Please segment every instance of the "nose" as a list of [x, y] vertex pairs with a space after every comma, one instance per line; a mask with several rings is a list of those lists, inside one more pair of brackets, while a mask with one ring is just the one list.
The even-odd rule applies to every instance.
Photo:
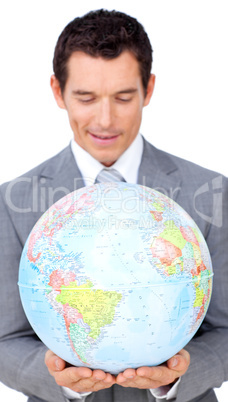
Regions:
[[97, 113], [97, 122], [102, 129], [108, 129], [112, 124], [113, 116], [113, 112], [111, 103], [109, 99], [107, 98], [103, 99], [99, 102], [99, 107]]

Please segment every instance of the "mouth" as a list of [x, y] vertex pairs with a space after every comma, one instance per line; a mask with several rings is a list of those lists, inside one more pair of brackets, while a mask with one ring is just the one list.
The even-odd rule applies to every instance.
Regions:
[[94, 142], [101, 145], [110, 145], [114, 143], [118, 138], [120, 134], [110, 135], [104, 135], [96, 134], [89, 132], [88, 132], [90, 136], [93, 141]]

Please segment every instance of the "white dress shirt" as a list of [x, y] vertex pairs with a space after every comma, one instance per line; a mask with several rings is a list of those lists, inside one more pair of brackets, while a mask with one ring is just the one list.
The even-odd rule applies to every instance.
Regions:
[[[141, 134], [138, 134], [134, 141], [132, 143], [127, 149], [111, 167], [117, 170], [128, 183], [137, 184], [138, 172], [142, 157], [143, 149], [143, 140]], [[86, 185], [93, 185], [97, 176], [104, 167], [105, 166], [95, 159], [87, 152], [83, 149], [72, 139], [71, 144], [72, 151], [74, 155], [79, 169], [81, 173]]]
[[[117, 170], [125, 180], [128, 183], [137, 184], [138, 172], [142, 157], [143, 151], [143, 140], [141, 134], [138, 134], [132, 143], [127, 149], [111, 167]], [[71, 142], [71, 148], [78, 167], [84, 180], [86, 186], [94, 184], [96, 177], [105, 166], [92, 157], [88, 152], [83, 149], [73, 140]], [[167, 386], [161, 387], [157, 389], [150, 390], [154, 397], [159, 400], [164, 399], [169, 400], [175, 397], [177, 392], [177, 388], [180, 380], [178, 380], [173, 387]], [[86, 396], [91, 393], [83, 393], [81, 394], [73, 391], [66, 387], [62, 387], [65, 395], [69, 400], [77, 398], [84, 401]]]

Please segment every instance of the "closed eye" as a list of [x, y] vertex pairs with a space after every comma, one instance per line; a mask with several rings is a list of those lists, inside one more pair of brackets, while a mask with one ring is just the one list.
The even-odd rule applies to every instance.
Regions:
[[121, 102], [125, 102], [125, 103], [129, 102], [134, 98], [130, 97], [132, 98], [127, 98], [117, 97], [116, 100]]
[[95, 98], [77, 98], [79, 102], [87, 104], [85, 103], [89, 103], [95, 100]]
[[131, 102], [135, 93], [137, 93], [137, 89], [135, 88], [129, 88], [118, 92], [117, 94], [116, 92], [116, 99], [121, 102]]
[[72, 94], [79, 102], [84, 103], [89, 103], [95, 100], [95, 94], [93, 92], [81, 90], [76, 90], [78, 91], [73, 91]]

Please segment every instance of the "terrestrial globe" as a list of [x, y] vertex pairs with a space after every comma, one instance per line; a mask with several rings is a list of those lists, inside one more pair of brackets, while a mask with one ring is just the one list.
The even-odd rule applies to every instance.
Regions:
[[99, 369], [116, 374], [128, 368], [158, 365], [170, 358], [187, 344], [200, 326], [208, 308], [212, 287], [212, 263], [205, 239], [194, 221], [179, 205], [165, 195], [147, 187], [124, 183], [101, 183], [74, 191], [58, 201], [48, 211], [43, 214], [30, 233], [21, 256], [19, 275], [19, 287], [22, 303], [29, 322], [39, 337], [47, 347], [72, 365]]

